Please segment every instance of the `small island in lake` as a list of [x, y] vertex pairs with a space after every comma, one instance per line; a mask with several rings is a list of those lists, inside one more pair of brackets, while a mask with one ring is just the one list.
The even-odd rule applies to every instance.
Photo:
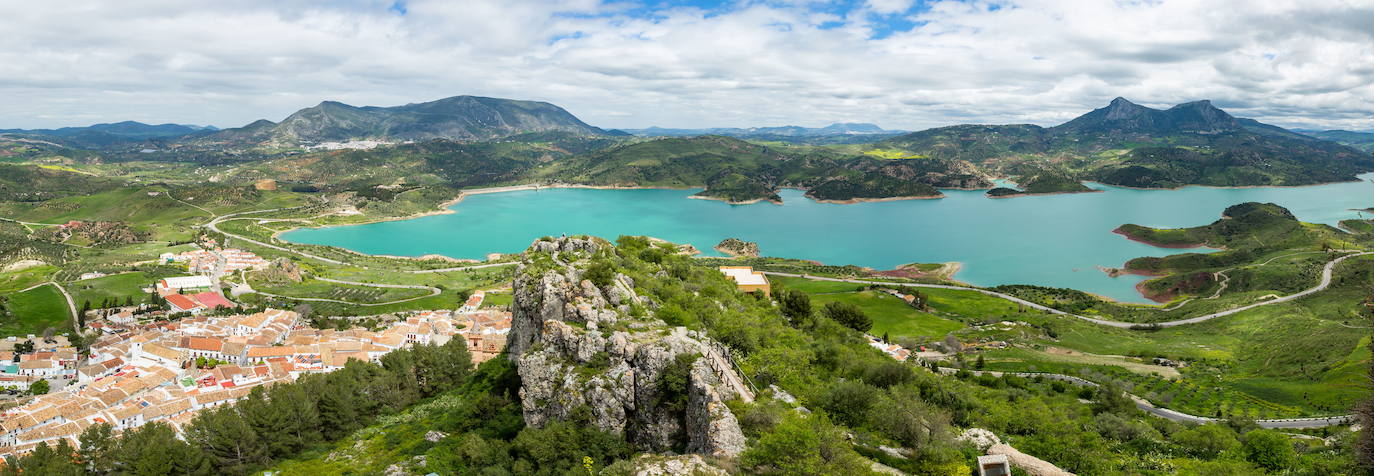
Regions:
[[757, 243], [738, 239], [732, 237], [722, 241], [713, 248], [732, 257], [759, 257], [759, 248]]

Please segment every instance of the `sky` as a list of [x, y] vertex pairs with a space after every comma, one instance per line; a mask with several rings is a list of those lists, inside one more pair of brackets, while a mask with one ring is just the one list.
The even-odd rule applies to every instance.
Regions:
[[1296, 128], [1374, 130], [1374, 0], [1026, 0], [998, 1], [878, 0], [253, 0], [66, 0], [59, 2], [0, 1], [0, 128], [60, 127], [129, 120], [237, 127], [261, 118], [278, 121], [297, 110], [330, 99], [356, 105], [393, 106], [464, 94], [547, 101], [562, 106], [588, 123], [607, 128], [678, 127], [821, 126], [834, 122], [871, 122], [890, 129], [913, 130], [960, 123], [1059, 123], [1120, 97], [1157, 108], [1204, 98], [1236, 115]]

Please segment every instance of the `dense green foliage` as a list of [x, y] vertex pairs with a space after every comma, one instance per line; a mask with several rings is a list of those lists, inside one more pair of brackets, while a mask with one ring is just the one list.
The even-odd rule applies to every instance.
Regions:
[[0, 164], [0, 201], [12, 201], [33, 202], [69, 196], [90, 194], [120, 186], [119, 181], [72, 172], [29, 165]]
[[931, 197], [940, 196], [934, 187], [984, 186], [988, 183], [969, 168], [956, 162], [936, 160], [908, 161], [886, 161], [863, 156], [851, 156], [824, 149], [765, 146], [719, 135], [689, 138], [668, 138], [627, 144], [557, 162], [534, 172], [534, 178], [598, 185], [675, 187], [707, 187], [700, 195], [734, 201], [776, 199], [776, 190], [781, 187], [807, 188], [809, 197], [825, 200], [842, 200], [907, 196]]

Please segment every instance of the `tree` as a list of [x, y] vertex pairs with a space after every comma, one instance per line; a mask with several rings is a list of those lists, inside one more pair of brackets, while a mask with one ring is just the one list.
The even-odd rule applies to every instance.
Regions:
[[45, 380], [41, 379], [29, 385], [29, 392], [34, 395], [42, 395], [47, 394], [50, 390], [50, 384]]
[[868, 413], [878, 394], [878, 390], [874, 387], [863, 382], [855, 381], [839, 381], [829, 387], [821, 396], [819, 400], [820, 407], [842, 424], [852, 427], [860, 427], [867, 419]]
[[113, 454], [117, 441], [114, 436], [112, 426], [106, 422], [90, 426], [79, 435], [80, 448], [77, 454], [77, 461], [88, 474], [103, 475], [112, 473], [116, 463], [113, 459]]
[[308, 303], [303, 302], [296, 305], [293, 310], [299, 315], [302, 321], [308, 320], [313, 313], [313, 307]]
[[112, 459], [118, 462], [118, 474], [146, 476], [171, 474], [190, 475], [211, 475], [211, 468], [204, 454], [201, 450], [178, 439], [174, 430], [164, 422], [153, 422], [125, 432], [117, 440], [117, 445]]
[[413, 347], [412, 352], [416, 355], [415, 372], [421, 393], [425, 396], [432, 396], [443, 391], [458, 387], [466, 381], [472, 370], [471, 356], [467, 348], [466, 340], [456, 337], [442, 346], [422, 345]]
[[15, 344], [14, 349], [16, 356], [16, 361], [18, 361], [18, 354], [25, 354], [34, 352], [35, 345], [31, 340], [27, 340], [20, 343]]
[[975, 365], [975, 369], [981, 370], [986, 368], [985, 358], [983, 354], [979, 354], [976, 360]]
[[1270, 470], [1277, 471], [1289, 467], [1296, 459], [1296, 453], [1287, 436], [1275, 431], [1260, 429], [1244, 433], [1244, 447], [1246, 459], [1251, 462]]
[[296, 445], [299, 424], [287, 410], [287, 402], [269, 401], [262, 386], [257, 386], [251, 391], [246, 399], [240, 402], [234, 407], [251, 428], [261, 442], [269, 458], [276, 458], [288, 455], [303, 445]]
[[947, 334], [942, 343], [946, 352], [960, 352], [962, 349], [962, 345], [958, 339], [952, 334]]
[[761, 469], [761, 473], [810, 475], [831, 474], [869, 474], [869, 468], [845, 438], [843, 430], [833, 425], [822, 415], [804, 416], [789, 412], [782, 422], [766, 433], [741, 456], [741, 462], [748, 467]]
[[845, 326], [861, 332], [867, 332], [872, 326], [872, 320], [857, 306], [850, 303], [836, 301], [826, 304], [823, 309], [825, 316]]
[[1098, 387], [1094, 395], [1094, 403], [1092, 407], [1094, 413], [1130, 413], [1136, 409], [1134, 402], [1118, 387], [1113, 383], [1109, 382]]
[[248, 422], [236, 411], [234, 406], [220, 406], [222, 407], [202, 412], [186, 430], [186, 439], [204, 451], [214, 464], [223, 468], [224, 472], [234, 474], [247, 473], [251, 468], [268, 462], [267, 448]]
[[945, 445], [949, 436], [948, 417], [942, 412], [925, 403], [920, 395], [920, 391], [912, 387], [896, 387], [888, 390], [873, 407], [871, 421], [875, 427], [907, 448], [921, 454], [937, 446]]
[[81, 468], [71, 460], [70, 456], [74, 450], [64, 439], [54, 446], [50, 446], [46, 443], [41, 443], [29, 454], [23, 457], [8, 461], [2, 474], [27, 475], [77, 476], [82, 474]]
[[1197, 455], [1208, 458], [1214, 458], [1223, 453], [1234, 451], [1240, 447], [1240, 443], [1231, 429], [1222, 424], [1207, 424], [1179, 431], [1172, 436], [1172, 440]]
[[794, 326], [798, 326], [802, 323], [808, 321], [811, 317], [813, 312], [811, 302], [809, 296], [804, 292], [787, 289], [782, 289], [777, 295], [781, 313], [791, 321]]

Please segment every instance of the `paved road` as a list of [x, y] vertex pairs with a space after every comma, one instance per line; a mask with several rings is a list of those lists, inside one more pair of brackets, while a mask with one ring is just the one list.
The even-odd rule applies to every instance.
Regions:
[[820, 277], [801, 274], [762, 271], [768, 275], [796, 277], [814, 280], [866, 284], [919, 287], [973, 291], [1000, 298], [1035, 309], [1063, 316], [1073, 317], [1100, 325], [1125, 329], [1139, 329], [1148, 326], [1152, 328], [1165, 328], [1198, 323], [1260, 307], [1295, 300], [1328, 288], [1332, 280], [1334, 267], [1341, 262], [1349, 258], [1374, 254], [1366, 251], [1344, 255], [1329, 262], [1324, 266], [1321, 279], [1317, 285], [1304, 291], [1281, 297], [1192, 318], [1153, 323], [1135, 323], [1105, 320], [1074, 314], [1031, 302], [1006, 294], [984, 289], [949, 285], [877, 281], [853, 279]]
[[509, 262], [491, 263], [485, 264], [464, 266], [445, 268], [421, 270], [407, 271], [408, 273], [417, 274], [434, 273], [456, 271], [477, 269], [515, 265], [520, 263], [517, 261], [511, 261]]
[[242, 212], [219, 216], [204, 225], [209, 229], [223, 235], [265, 247], [274, 249], [329, 263], [340, 265], [348, 264], [341, 261], [323, 257], [263, 242], [224, 231], [218, 228], [219, 223], [242, 215], [262, 213], [293, 209], [302, 207], [291, 207], [289, 208], [282, 208]]
[[[1305, 418], [1256, 420], [1258, 426], [1271, 429], [1290, 429], [1319, 428], [1349, 424], [1355, 422], [1355, 415], [1337, 415], [1332, 416]], [[1197, 416], [1157, 406], [1142, 398], [1129, 393], [1122, 392], [1134, 401], [1137, 408], [1154, 416], [1180, 422], [1199, 424], [1212, 423], [1224, 420], [1216, 418]], [[1080, 378], [1061, 374], [1030, 372], [970, 371], [974, 375], [988, 375], [999, 377], [1005, 374], [1030, 378], [1039, 377], [1063, 381], [1082, 386], [1099, 387], [1099, 384]], [[939, 367], [941, 374], [955, 374], [959, 369]]]
[[[276, 245], [267, 243], [224, 231], [218, 228], [219, 223], [232, 219], [248, 219], [244, 215], [286, 210], [303, 207], [294, 207], [242, 212], [219, 216], [204, 225], [213, 231], [235, 239], [317, 260], [338, 265], [350, 265], [369, 270], [368, 266], [352, 264], [329, 258], [323, 257]], [[434, 269], [402, 271], [413, 274], [421, 274], [457, 271], [515, 265], [519, 262], [507, 262], [483, 264]], [[368, 287], [372, 284], [360, 284]]]
[[66, 300], [72, 320], [72, 328], [74, 329], [81, 330], [79, 325], [80, 319], [77, 312], [79, 312], [75, 305], [72, 297], [62, 285], [55, 281], [51, 281], [49, 283], [56, 287]]

